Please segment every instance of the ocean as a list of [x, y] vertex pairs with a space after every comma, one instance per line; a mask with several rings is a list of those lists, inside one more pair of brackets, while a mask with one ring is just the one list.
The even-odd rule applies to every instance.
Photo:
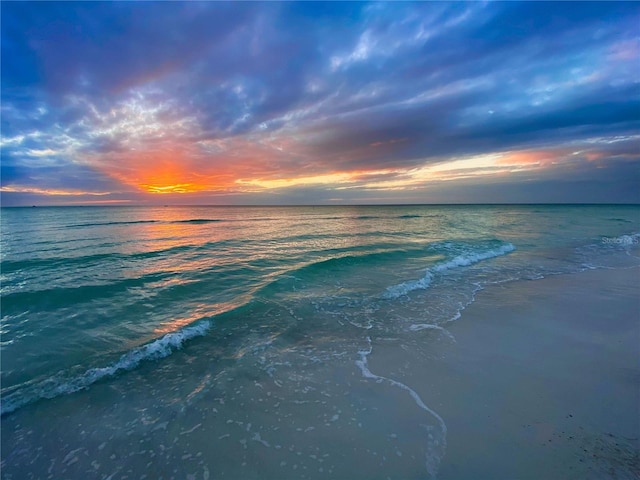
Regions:
[[368, 362], [378, 348], [403, 351], [410, 360], [403, 368], [429, 369], [433, 345], [456, 342], [446, 327], [460, 319], [479, 291], [505, 282], [534, 280], [561, 274], [572, 275], [590, 269], [621, 269], [640, 265], [640, 206], [525, 205], [447, 206], [176, 207], [65, 207], [3, 208], [1, 214], [1, 346], [2, 478], [299, 479], [435, 478], [447, 448], [447, 421], [427, 398], [437, 396], [428, 385], [407, 384], [401, 367], [393, 377], [380, 375]]

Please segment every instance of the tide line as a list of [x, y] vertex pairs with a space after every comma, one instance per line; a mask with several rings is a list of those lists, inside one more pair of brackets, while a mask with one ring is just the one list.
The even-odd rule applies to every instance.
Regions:
[[[371, 338], [367, 337], [369, 349], [359, 351], [360, 359], [355, 362], [362, 372], [363, 377], [381, 382], [386, 382], [395, 387], [399, 388], [408, 392], [418, 407], [422, 409], [435, 418], [441, 430], [442, 435], [440, 440], [436, 439], [430, 431], [428, 434], [428, 450], [426, 456], [426, 468], [428, 473], [432, 479], [436, 478], [439, 465], [446, 452], [446, 444], [447, 428], [445, 422], [439, 414], [425, 404], [419, 395], [410, 387], [398, 381], [372, 373], [368, 366], [368, 361], [367, 357], [372, 353], [372, 345]], [[431, 427], [427, 427], [428, 432]]]

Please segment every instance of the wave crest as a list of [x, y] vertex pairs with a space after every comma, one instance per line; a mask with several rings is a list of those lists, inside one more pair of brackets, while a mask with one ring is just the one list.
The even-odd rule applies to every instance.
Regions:
[[435, 265], [427, 269], [424, 276], [420, 279], [404, 282], [387, 288], [381, 296], [386, 299], [396, 299], [407, 294], [412, 291], [420, 289], [425, 289], [429, 287], [435, 274], [460, 267], [469, 266], [484, 260], [504, 255], [509, 253], [515, 250], [515, 246], [510, 243], [506, 243], [498, 247], [476, 252], [467, 252], [456, 256], [451, 259]]
[[42, 399], [48, 399], [73, 393], [86, 388], [103, 378], [113, 376], [119, 372], [132, 370], [144, 361], [161, 359], [168, 356], [176, 350], [180, 349], [186, 340], [205, 335], [211, 326], [211, 321], [202, 321], [196, 324], [168, 334], [149, 343], [133, 349], [122, 355], [118, 361], [105, 367], [91, 368], [75, 378], [67, 379], [51, 377], [25, 388], [20, 389], [3, 397], [0, 407], [0, 415], [4, 416], [26, 405]]

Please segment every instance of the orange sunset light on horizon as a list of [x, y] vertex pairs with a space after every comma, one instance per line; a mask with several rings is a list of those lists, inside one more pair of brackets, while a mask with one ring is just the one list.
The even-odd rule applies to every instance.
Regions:
[[92, 164], [99, 170], [120, 182], [147, 193], [155, 194], [192, 193], [206, 191], [224, 191], [233, 185], [233, 177], [223, 169], [218, 168], [213, 171], [200, 165], [196, 165], [189, 157], [188, 152], [180, 152], [173, 149], [164, 151], [159, 150], [139, 152], [139, 151], [130, 152], [115, 159], [113, 155], [98, 159], [93, 159]]
[[[468, 156], [455, 156], [412, 168], [360, 168], [323, 171], [319, 169], [306, 172], [292, 165], [288, 169], [277, 163], [282, 151], [274, 152], [250, 141], [243, 142], [238, 139], [233, 148], [217, 154], [205, 154], [192, 144], [185, 142], [176, 142], [169, 147], [146, 150], [133, 150], [116, 155], [112, 153], [92, 157], [89, 162], [93, 167], [117, 181], [134, 188], [142, 193], [154, 195], [209, 193], [244, 193], [270, 191], [278, 191], [292, 187], [307, 188], [318, 186], [336, 190], [355, 189], [389, 191], [415, 188], [441, 182], [483, 177], [501, 178], [523, 172], [541, 171], [571, 165], [575, 158], [584, 157], [592, 161], [593, 152], [576, 151], [567, 147], [515, 150]], [[291, 147], [294, 151], [298, 146], [292, 143]]]

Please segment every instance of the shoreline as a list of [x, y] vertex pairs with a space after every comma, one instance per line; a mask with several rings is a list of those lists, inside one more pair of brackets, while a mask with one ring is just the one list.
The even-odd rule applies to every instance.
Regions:
[[399, 349], [386, 348], [384, 342], [375, 345], [370, 360], [371, 372], [396, 379], [401, 370], [402, 381], [416, 390], [425, 402], [443, 418], [447, 426], [447, 451], [442, 459], [437, 477], [442, 480], [475, 479], [631, 479], [640, 477], [640, 268], [601, 269], [494, 285], [477, 292], [475, 301], [466, 308], [458, 320], [444, 325], [456, 341], [434, 342], [426, 365], [411, 364]]
[[[390, 332], [358, 330], [359, 348], [324, 370], [320, 362], [314, 375], [287, 385], [283, 378], [256, 374], [251, 363], [230, 375], [212, 376], [212, 365], [191, 363], [196, 358], [207, 358], [196, 342], [171, 363], [149, 364], [113, 381], [97, 382], [92, 388], [50, 400], [40, 406], [28, 406], [3, 419], [3, 477], [79, 478], [142, 473], [161, 478], [316, 479], [333, 478], [372, 479], [509, 480], [570, 480], [635, 479], [640, 477], [640, 349], [640, 268], [605, 269], [490, 285], [479, 292], [457, 320], [436, 328]], [[169, 377], [161, 369], [174, 365]], [[145, 389], [133, 388], [141, 380]]]

